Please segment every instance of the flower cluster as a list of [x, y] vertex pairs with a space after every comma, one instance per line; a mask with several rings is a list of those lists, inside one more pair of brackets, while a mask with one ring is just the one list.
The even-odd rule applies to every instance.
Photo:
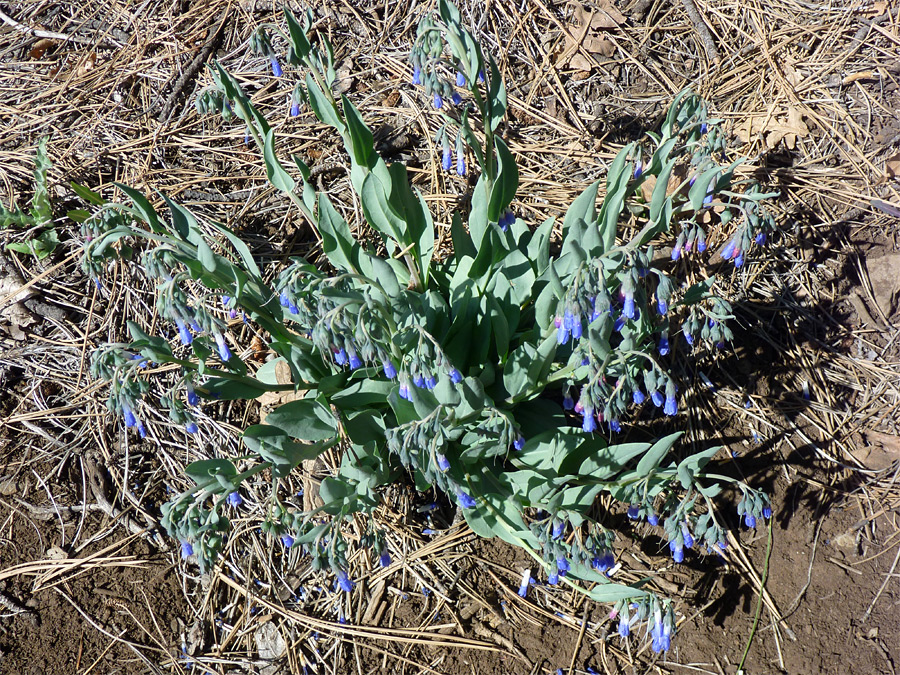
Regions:
[[587, 522], [585, 532], [581, 527], [572, 529], [572, 536], [566, 536], [567, 524], [563, 514], [558, 514], [554, 517], [548, 516], [532, 521], [529, 526], [530, 531], [542, 545], [542, 556], [549, 570], [548, 584], [555, 585], [559, 583], [560, 577], [565, 577], [572, 568], [580, 565], [604, 573], [615, 565], [615, 559], [612, 552], [613, 534], [594, 522]]
[[[411, 84], [423, 86], [427, 95], [433, 98], [434, 109], [441, 109], [445, 100], [450, 100], [455, 105], [462, 104], [462, 97], [457, 90], [468, 87], [462, 64], [453, 64], [444, 57], [444, 42], [439, 25], [426, 15], [420, 22], [417, 29], [417, 37], [409, 56], [413, 72]], [[479, 82], [484, 82], [484, 73], [479, 73]]]
[[654, 596], [649, 596], [636, 602], [620, 601], [610, 614], [610, 620], [618, 619], [617, 632], [623, 638], [629, 637], [635, 629], [636, 624], [645, 623], [651, 637], [651, 646], [654, 652], [659, 653], [667, 651], [671, 648], [671, 641], [675, 633], [675, 616], [670, 602], [666, 601], [662, 603]]
[[767, 495], [763, 493], [742, 488], [742, 498], [737, 507], [737, 512], [739, 517], [743, 517], [743, 521], [746, 527], [751, 528], [755, 528], [759, 518], [768, 519], [772, 517], [772, 509]]

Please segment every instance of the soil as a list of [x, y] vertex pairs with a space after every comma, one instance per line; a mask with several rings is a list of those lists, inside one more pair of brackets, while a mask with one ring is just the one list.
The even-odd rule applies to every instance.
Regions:
[[[261, 599], [284, 606], [280, 589], [247, 582], [240, 593], [202, 576], [171, 542], [162, 547], [140, 530], [158, 520], [167, 482], [156, 444], [136, 443], [146, 494], [125, 496], [122, 466], [131, 459], [102, 408], [104, 395], [88, 389], [84, 355], [104, 339], [123, 335], [122, 305], [147, 309], [146, 290], [126, 285], [104, 308], [69, 254], [80, 246], [77, 227], [60, 217], [61, 249], [44, 264], [21, 258], [16, 270], [42, 292], [24, 303], [34, 317], [25, 339], [3, 335], [0, 346], [0, 673], [9, 675], [115, 673], [504, 673], [736, 673], [742, 661], [744, 673], [896, 673], [900, 656], [898, 496], [900, 338], [900, 229], [895, 215], [900, 94], [895, 63], [871, 65], [896, 46], [896, 15], [835, 13], [794, 3], [769, 3], [806, 24], [803, 45], [779, 33], [752, 38], [790, 53], [745, 53], [746, 34], [781, 24], [767, 16], [749, 29], [750, 10], [738, 5], [703, 8], [727, 58], [714, 68], [701, 59], [702, 43], [678, 2], [665, 12], [642, 1], [602, 5], [626, 56], [612, 58], [593, 27], [590, 71], [567, 62], [533, 81], [543, 55], [567, 50], [555, 23], [535, 8], [544, 37], [534, 37], [498, 3], [485, 28], [505, 30], [502, 68], [510, 83], [512, 149], [545, 145], [554, 151], [520, 159], [529, 185], [520, 198], [523, 215], [560, 215], [573, 195], [547, 187], [549, 177], [578, 187], [594, 179], [617, 145], [640, 137], [683, 83], [694, 83], [731, 122], [738, 152], [754, 156], [759, 175], [782, 190], [781, 231], [768, 260], [755, 262], [736, 312], [741, 326], [733, 350], [707, 362], [686, 399], [698, 440], [720, 438], [719, 468], [770, 492], [774, 518], [750, 531], [722, 509], [734, 539], [723, 558], [692, 551], [676, 566], [651, 527], [624, 522], [616, 553], [626, 575], [650, 575], [675, 603], [680, 628], [670, 653], [655, 656], [642, 633], [620, 639], [607, 607], [587, 604], [563, 588], [532, 587], [526, 600], [515, 593], [527, 554], [495, 540], [485, 541], [452, 529], [431, 539], [410, 536], [417, 548], [454, 536], [450, 549], [389, 574], [382, 608], [367, 624], [383, 629], [412, 628], [429, 637], [410, 643], [354, 635], [334, 622], [311, 625], [263, 607]], [[194, 80], [179, 81], [219, 23], [218, 9], [161, 2], [138, 18], [115, 13], [71, 22], [54, 6], [8, 9], [21, 24], [91, 36], [91, 46], [0, 28], [0, 102], [18, 126], [0, 142], [3, 188], [22, 197], [31, 181], [21, 159], [42, 133], [52, 133], [55, 212], [84, 206], [68, 189], [69, 179], [109, 191], [112, 179], [182, 193], [186, 186], [215, 188], [220, 195], [263, 183], [261, 165], [223, 132], [210, 152], [191, 154], [202, 133], [190, 107]], [[421, 131], [393, 106], [411, 106], [397, 80], [410, 41], [388, 45], [385, 37], [407, 31], [384, 6], [330, 2], [322, 13], [339, 53], [356, 57], [351, 99], [371, 96], [360, 81], [371, 76], [384, 96], [378, 121], [385, 151], [406, 162], [426, 181], [431, 163]], [[267, 195], [233, 197], [216, 216], [234, 226], [262, 258], [315, 254], [305, 227], [280, 216], [289, 206]], [[226, 23], [217, 55], [226, 61], [243, 52], [252, 25], [280, 19], [261, 3], [240, 2], [241, 21]], [[312, 125], [293, 132], [310, 158], [327, 163], [337, 141]], [[258, 652], [261, 629], [277, 625], [291, 640], [287, 655], [263, 660]], [[326, 602], [291, 605], [306, 618], [335, 620]], [[465, 199], [466, 182], [434, 188], [444, 196], [437, 209]], [[242, 408], [222, 405], [218, 419], [239, 429], [248, 419]], [[481, 648], [428, 646], [434, 635], [466, 637]], [[810, 94], [800, 121], [778, 114], [794, 98]], [[351, 601], [358, 607], [379, 599], [362, 583]], [[346, 193], [345, 177], [323, 173], [319, 183]], [[280, 95], [260, 87], [259, 105], [281, 106]], [[91, 462], [98, 466], [107, 489], [92, 490]], [[547, 2], [558, 22], [568, 17], [565, 2]], [[823, 126], [835, 111], [842, 115], [835, 131]], [[141, 43], [129, 42], [134, 22], [142, 27]], [[56, 89], [60, 72], [73, 89]], [[161, 439], [181, 452], [182, 439]], [[853, 36], [868, 25], [868, 43]], [[337, 206], [352, 213], [352, 199]]]

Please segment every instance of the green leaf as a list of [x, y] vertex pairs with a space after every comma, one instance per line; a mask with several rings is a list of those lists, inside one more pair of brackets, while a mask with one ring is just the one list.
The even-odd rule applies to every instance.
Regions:
[[86, 210], [82, 209], [74, 209], [67, 211], [66, 216], [71, 220], [76, 223], [81, 224], [88, 220], [92, 214]]
[[52, 221], [52, 214], [47, 183], [47, 170], [53, 166], [48, 157], [47, 149], [48, 137], [44, 136], [40, 140], [36, 149], [34, 174], [35, 190], [31, 203], [31, 210], [37, 225], [46, 225]]
[[211, 273], [216, 271], [216, 256], [206, 242], [201, 240], [197, 246], [198, 257], [203, 267], [206, 271]]
[[223, 458], [213, 458], [193, 462], [185, 467], [185, 474], [200, 487], [204, 487], [218, 482], [216, 476], [220, 476], [229, 481], [233, 479], [238, 474], [237, 470], [232, 462]]
[[247, 447], [258, 454], [265, 460], [272, 463], [272, 472], [275, 477], [284, 477], [303, 460], [315, 459], [330, 445], [326, 443], [298, 443], [291, 440], [287, 433], [278, 427], [264, 424], [250, 426], [245, 430], [242, 440]]
[[[535, 270], [539, 276], [546, 270], [550, 259], [550, 243], [556, 219], [554, 217], [550, 217], [541, 224], [533, 234], [527, 245], [527, 254], [529, 258], [535, 266]], [[454, 248], [456, 244], [454, 240]]]
[[347, 148], [348, 152], [356, 163], [363, 167], [372, 168], [377, 158], [374, 146], [373, 134], [364, 122], [358, 110], [347, 97], [342, 95], [341, 100], [348, 133], [346, 137], [350, 142]]
[[341, 118], [332, 102], [326, 96], [320, 88], [311, 74], [307, 74], [306, 79], [306, 83], [310, 104], [317, 118], [324, 123], [335, 128], [344, 137], [347, 131], [346, 125]]
[[665, 437], [657, 441], [644, 455], [638, 463], [635, 471], [638, 476], [642, 478], [648, 475], [658, 467], [665, 456], [671, 449], [676, 442], [683, 434], [683, 432], [676, 432]]
[[598, 223], [603, 244], [603, 252], [608, 251], [615, 246], [615, 238], [619, 219], [624, 207], [625, 196], [632, 176], [632, 167], [630, 163], [626, 167], [626, 163], [636, 143], [632, 143], [621, 149], [610, 167], [607, 177], [607, 193], [604, 199], [598, 219]]
[[157, 233], [168, 233], [161, 223], [157, 213], [153, 207], [144, 195], [138, 191], [126, 185], [116, 182], [112, 183], [128, 196], [132, 201], [140, 216], [150, 227], [152, 232]]
[[58, 236], [55, 229], [51, 228], [43, 232], [36, 237], [25, 242], [15, 242], [7, 244], [7, 248], [16, 252], [26, 254], [32, 254], [39, 259], [43, 259], [52, 253], [55, 249], [58, 243]]
[[563, 244], [560, 254], [560, 258], [567, 254], [572, 246], [571, 242], [576, 241], [579, 235], [578, 229], [586, 224], [595, 222], [596, 216], [596, 210], [595, 206], [600, 183], [598, 179], [587, 188], [572, 202], [565, 215], [562, 228], [562, 236]]
[[721, 448], [721, 446], [716, 446], [689, 456], [680, 462], [677, 468], [677, 473], [682, 485], [687, 491], [694, 482], [694, 478]]
[[451, 237], [453, 245], [453, 253], [457, 261], [467, 257], [473, 259], [477, 256], [477, 252], [468, 233], [463, 225], [459, 211], [454, 211], [452, 216], [451, 227]]
[[240, 257], [246, 271], [250, 273], [258, 282], [261, 282], [262, 274], [255, 261], [250, 250], [240, 237], [235, 234], [232, 230], [221, 224], [211, 221], [210, 224], [227, 238]]
[[487, 217], [490, 222], [498, 222], [500, 217], [515, 197], [518, 186], [518, 170], [515, 160], [503, 140], [498, 135], [495, 139], [496, 152], [499, 163], [499, 169], [491, 193], [487, 209]]
[[369, 172], [362, 181], [360, 196], [365, 216], [370, 225], [381, 234], [399, 243], [405, 247], [413, 243], [406, 234], [406, 225], [401, 215], [390, 202], [384, 183], [374, 172]]
[[294, 53], [298, 62], [293, 65], [299, 65], [299, 63], [306, 59], [311, 49], [311, 45], [307, 37], [305, 32], [288, 7], [284, 6], [283, 10], [287, 25]]
[[692, 305], [698, 303], [709, 295], [711, 289], [715, 282], [715, 275], [694, 284], [686, 291], [682, 301], [683, 305]]
[[160, 192], [160, 195], [169, 208], [173, 227], [176, 233], [180, 236], [182, 240], [199, 247], [203, 241], [198, 222], [190, 210], [183, 206], [173, 201]]
[[[319, 489], [319, 495], [326, 506], [331, 505], [342, 505], [346, 501], [348, 497], [355, 496], [356, 492], [354, 487], [343, 481], [330, 477], [325, 477], [322, 482]], [[328, 513], [334, 513], [341, 510], [331, 511], [327, 509], [323, 509]]]
[[281, 405], [266, 416], [266, 424], [280, 428], [293, 438], [308, 441], [317, 441], [329, 439], [335, 437], [338, 433], [337, 423], [330, 409], [313, 399], [299, 399]]
[[351, 233], [348, 225], [335, 209], [326, 193], [319, 193], [318, 227], [322, 242], [323, 251], [333, 265], [342, 271], [354, 273], [359, 271], [354, 263], [356, 256], [355, 250], [359, 245]]
[[496, 129], [505, 116], [508, 104], [505, 86], [493, 56], [488, 55], [491, 75], [488, 102], [490, 117], [490, 127], [493, 132]]
[[275, 187], [286, 193], [292, 193], [295, 186], [295, 181], [286, 171], [275, 154], [274, 145], [274, 130], [269, 129], [264, 138], [264, 147], [263, 151], [267, 177], [270, 183]]
[[207, 397], [218, 400], [230, 400], [253, 399], [257, 398], [268, 390], [255, 386], [250, 381], [244, 380], [236, 380], [214, 377], [204, 383], [202, 387], [198, 387]]
[[82, 199], [87, 202], [94, 205], [101, 206], [108, 202], [96, 192], [71, 180], [70, 185], [75, 193]]
[[[347, 384], [337, 393], [331, 396], [330, 401], [339, 408], [345, 410], [352, 410], [363, 409], [377, 405], [385, 405], [391, 390], [396, 387], [395, 383], [386, 380], [374, 379], [370, 376], [363, 379]], [[373, 371], [373, 375], [378, 371]]]

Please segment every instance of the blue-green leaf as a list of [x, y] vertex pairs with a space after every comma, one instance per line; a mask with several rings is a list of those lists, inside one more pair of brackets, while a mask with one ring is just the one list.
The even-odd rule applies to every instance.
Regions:
[[275, 187], [286, 193], [291, 193], [295, 186], [295, 181], [286, 171], [275, 154], [274, 145], [274, 130], [270, 129], [266, 134], [264, 138], [264, 159], [268, 181]]
[[311, 441], [325, 440], [335, 437], [338, 432], [337, 423], [331, 411], [325, 406], [313, 399], [299, 399], [281, 405], [266, 416], [266, 424], [280, 428], [293, 438], [300, 440]]

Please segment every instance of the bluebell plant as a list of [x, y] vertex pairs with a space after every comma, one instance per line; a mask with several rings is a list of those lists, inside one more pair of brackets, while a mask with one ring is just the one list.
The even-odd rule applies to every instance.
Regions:
[[[442, 169], [476, 173], [469, 208], [451, 213], [452, 253], [437, 256], [433, 215], [401, 163], [384, 161], [360, 112], [346, 96], [335, 95], [333, 52], [324, 36], [311, 39], [312, 13], [299, 20], [286, 9], [284, 70], [266, 33], [256, 33], [251, 46], [272, 60], [274, 75], [290, 84], [291, 115], [307, 104], [319, 122], [338, 131], [350, 165], [350, 181], [381, 252], [358, 241], [326, 192], [317, 192], [304, 159], [294, 154], [292, 172], [278, 159], [274, 130], [235, 79], [218, 62], [211, 68], [212, 84], [198, 96], [197, 110], [240, 122], [261, 152], [270, 183], [284, 193], [317, 235], [328, 266], [293, 257], [270, 284], [244, 242], [228, 228], [210, 220], [205, 235], [195, 214], [163, 195], [168, 220], [138, 190], [119, 184], [131, 204], [114, 204], [81, 187], [97, 209], [86, 222], [85, 272], [98, 277], [110, 257], [136, 258], [157, 287], [157, 312], [170, 333], [152, 335], [130, 321], [131, 342], [103, 346], [93, 355], [92, 374], [110, 383], [109, 409], [141, 434], [157, 363], [175, 365], [176, 378], [153, 389], [154, 398], [189, 436], [198, 433], [199, 411], [212, 400], [253, 399], [269, 391], [304, 391], [243, 432], [246, 457], [211, 457], [186, 467], [193, 486], [164, 505], [162, 524], [205, 571], [214, 565], [230, 532], [229, 515], [242, 507], [241, 483], [267, 470], [273, 480], [261, 529], [274, 545], [310, 556], [314, 569], [334, 572], [338, 590], [354, 592], [343, 525], [352, 515], [373, 513], [386, 486], [405, 474], [421, 492], [436, 490], [459, 509], [474, 532], [518, 545], [531, 555], [550, 584], [567, 584], [596, 601], [614, 603], [620, 636], [643, 623], [656, 651], [668, 650], [676, 627], [671, 603], [645, 587], [613, 582], [617, 512], [664, 538], [676, 563], [702, 542], [711, 553], [725, 549], [726, 529], [713, 500], [729, 482], [742, 492], [738, 513], [749, 528], [772, 513], [766, 494], [706, 468], [718, 449], [678, 450], [679, 431], [652, 442], [617, 443], [612, 439], [643, 416], [678, 417], [684, 401], [686, 365], [698, 354], [720, 349], [731, 340], [732, 305], [717, 294], [715, 274], [688, 286], [699, 266], [720, 264], [708, 245], [723, 241], [721, 255], [739, 268], [772, 234], [775, 222], [766, 204], [774, 195], [734, 176], [738, 161], [722, 165], [727, 141], [702, 100], [687, 89], [676, 96], [658, 132], [623, 147], [606, 171], [605, 192], [597, 210], [601, 181], [594, 182], [570, 205], [563, 220], [529, 224], [514, 206], [519, 182], [515, 157], [501, 136], [508, 101], [496, 60], [484, 54], [451, 2], [439, 0], [437, 14], [422, 17], [410, 56], [411, 82], [431, 105]], [[342, 462], [319, 486], [320, 506], [305, 512], [284, 496], [281, 483], [299, 464], [332, 448]], [[244, 361], [233, 324], [245, 324], [267, 341], [273, 358], [258, 369]], [[361, 544], [383, 566], [391, 565], [383, 534], [371, 518]], [[293, 382], [284, 385], [274, 376], [278, 366], [288, 366]], [[620, 239], [624, 220], [638, 224], [631, 239]], [[601, 494], [622, 508], [597, 508]], [[518, 592], [526, 596], [530, 572]]]

